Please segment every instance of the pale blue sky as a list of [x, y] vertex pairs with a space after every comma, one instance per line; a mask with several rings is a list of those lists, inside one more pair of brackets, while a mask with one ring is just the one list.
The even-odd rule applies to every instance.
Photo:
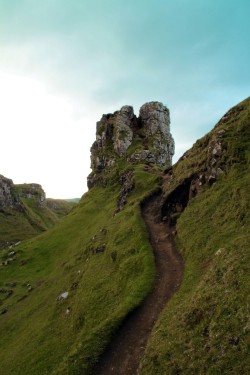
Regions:
[[[205, 134], [230, 107], [249, 96], [250, 80], [249, 68], [250, 54], [250, 2], [246, 0], [143, 0], [70, 0], [0, 0], [0, 85], [2, 89], [1, 99], [6, 110], [4, 116], [0, 114], [2, 141], [5, 145], [0, 151], [0, 172], [16, 182], [36, 182], [42, 184], [48, 196], [61, 197], [80, 196], [86, 189], [86, 177], [89, 172], [89, 149], [95, 137], [95, 122], [99, 120], [102, 114], [115, 111], [125, 104], [133, 105], [136, 112], [145, 101], [158, 100], [169, 106], [171, 117], [171, 130], [176, 142], [176, 159], [200, 137]], [[12, 144], [12, 151], [8, 152], [8, 146]], [[20, 95], [23, 102], [19, 104]]]

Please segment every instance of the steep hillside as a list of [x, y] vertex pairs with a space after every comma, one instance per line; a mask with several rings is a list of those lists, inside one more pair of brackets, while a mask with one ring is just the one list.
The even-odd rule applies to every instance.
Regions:
[[[158, 175], [145, 170], [144, 162], [151, 163], [154, 157], [162, 164], [164, 159], [170, 165], [173, 143], [169, 130], [169, 112], [161, 103], [148, 103], [148, 117], [152, 118], [154, 127], [150, 128], [147, 121], [136, 119], [131, 114], [131, 107], [109, 116], [101, 133], [102, 142], [99, 137], [100, 127], [97, 123], [97, 143], [93, 145], [92, 161], [91, 190], [83, 196], [78, 206], [54, 228], [33, 239], [22, 243], [15, 248], [15, 261], [1, 268], [2, 303], [1, 310], [1, 347], [0, 358], [2, 371], [6, 374], [87, 374], [126, 315], [142, 301], [151, 289], [154, 278], [154, 261], [145, 225], [141, 216], [140, 205], [142, 200], [158, 188], [160, 179]], [[134, 153], [142, 138], [145, 152], [135, 157], [133, 164], [126, 159], [132, 156], [123, 149], [112, 148], [112, 144], [127, 144], [126, 135], [129, 134]], [[152, 141], [166, 144], [160, 151], [149, 150]], [[109, 154], [113, 157], [113, 163], [106, 163]], [[147, 131], [152, 137], [147, 144]], [[132, 127], [139, 122], [140, 126]]]
[[[0, 276], [1, 288], [7, 291], [2, 293], [1, 320], [1, 351], [0, 355], [1, 365], [4, 374], [78, 374], [87, 371], [108, 342], [113, 331], [131, 309], [141, 302], [151, 287], [154, 275], [153, 259], [145, 227], [140, 214], [140, 200], [158, 185], [158, 177], [143, 171], [143, 167], [138, 167], [134, 172], [135, 187], [124, 210], [114, 216], [120, 189], [119, 182], [105, 188], [96, 186], [83, 197], [78, 207], [55, 227], [36, 238], [22, 243], [15, 248], [16, 260], [6, 267], [2, 267]], [[63, 292], [69, 292], [68, 298], [64, 299]]]
[[149, 343], [140, 374], [245, 374], [250, 373], [250, 358], [249, 354], [250, 334], [249, 309], [249, 292], [250, 288], [249, 273], [250, 256], [249, 252], [250, 234], [249, 209], [250, 195], [249, 191], [250, 181], [249, 167], [250, 155], [250, 98], [231, 109], [210, 133], [198, 141], [164, 177], [165, 202], [162, 208], [162, 214], [174, 222], [177, 218], [177, 243], [185, 262], [184, 280], [179, 291], [169, 303], [157, 324]]
[[75, 204], [72, 202], [67, 202], [62, 200], [46, 199], [45, 193], [40, 184], [24, 184], [14, 185], [12, 181], [0, 175], [0, 248], [11, 246], [18, 242], [36, 235], [50, 228], [58, 222], [61, 217], [69, 213]]
[[76, 204], [81, 200], [76, 198], [71, 200], [72, 199], [67, 200], [63, 199], [57, 199], [47, 198], [46, 201], [47, 207], [60, 218], [61, 218], [67, 215], [76, 205]]
[[155, 274], [154, 260], [146, 226], [141, 215], [141, 204], [162, 190], [162, 198], [159, 202], [159, 220], [172, 226], [178, 247], [185, 261], [184, 279], [179, 290], [166, 307], [155, 326], [139, 371], [139, 375], [168, 374], [249, 374], [249, 318], [246, 301], [249, 293], [248, 265], [249, 261], [249, 146], [250, 98], [228, 112], [211, 132], [195, 144], [175, 166], [171, 167], [171, 161], [174, 145], [169, 129], [169, 111], [160, 103], [154, 102], [143, 105], [138, 120], [134, 115], [131, 107], [126, 106], [114, 114], [105, 115], [97, 125], [97, 135], [91, 154], [92, 172], [88, 179], [90, 190], [82, 198], [78, 206], [54, 227], [37, 237], [23, 242], [15, 247], [15, 261], [1, 267], [0, 278], [1, 294], [0, 337], [1, 343], [0, 360], [2, 372], [6, 375], [89, 374], [126, 316], [142, 302], [153, 286]]

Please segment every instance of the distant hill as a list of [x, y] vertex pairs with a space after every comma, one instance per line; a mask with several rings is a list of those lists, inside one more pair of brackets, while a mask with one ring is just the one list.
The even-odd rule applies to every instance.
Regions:
[[56, 224], [62, 216], [64, 216], [68, 214], [75, 204], [73, 202], [69, 202], [62, 200], [46, 199], [45, 193], [40, 184], [13, 184], [12, 180], [0, 175], [0, 242], [4, 248], [5, 244], [6, 243], [18, 242], [38, 234], [50, 228]]
[[70, 202], [79, 203], [80, 199], [81, 198], [73, 198], [71, 199], [64, 199], [65, 201]]
[[[11, 256], [12, 248], [2, 251], [0, 275], [1, 299], [0, 313], [1, 371], [6, 375], [69, 374], [90, 375], [100, 357], [128, 317], [141, 304], [152, 289], [157, 272], [146, 226], [141, 215], [141, 207], [155, 195], [160, 198], [156, 207], [158, 224], [168, 223], [172, 231], [169, 235], [173, 237], [184, 261], [184, 273], [181, 285], [175, 285], [176, 293], [163, 310], [153, 329], [138, 371], [138, 375], [171, 374], [250, 374], [249, 338], [250, 328], [247, 301], [250, 289], [249, 272], [249, 243], [250, 223], [249, 219], [250, 102], [249, 98], [227, 112], [213, 129], [193, 145], [175, 165], [171, 166], [174, 144], [169, 127], [169, 110], [160, 103], [155, 102], [144, 104], [138, 119], [134, 116], [132, 107], [126, 106], [113, 114], [104, 115], [97, 125], [97, 131], [91, 154], [92, 172], [88, 178], [89, 191], [82, 197], [78, 205], [54, 227], [38, 236], [18, 244]], [[22, 197], [21, 201], [29, 211], [27, 200], [31, 197]], [[13, 197], [12, 205], [20, 206]]]
[[61, 218], [68, 214], [71, 210], [74, 207], [79, 203], [80, 199], [76, 198], [72, 199], [57, 199], [47, 198], [46, 200], [47, 206], [50, 210], [56, 214], [59, 218]]

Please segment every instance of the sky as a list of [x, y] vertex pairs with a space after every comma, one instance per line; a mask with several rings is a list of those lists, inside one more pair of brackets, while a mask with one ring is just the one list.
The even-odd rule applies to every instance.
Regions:
[[104, 113], [111, 113], [125, 105], [132, 105], [137, 115], [140, 107], [147, 101], [160, 101], [170, 109], [171, 130], [176, 146], [175, 162], [196, 140], [210, 131], [227, 110], [250, 95], [250, 20], [250, 0], [57, 0], [0, 0], [0, 130], [1, 134], [0, 157], [0, 174], [12, 179], [16, 183], [38, 183], [42, 185], [48, 197], [59, 198], [81, 197], [87, 189], [86, 178], [90, 171], [90, 148], [95, 139], [96, 123]]

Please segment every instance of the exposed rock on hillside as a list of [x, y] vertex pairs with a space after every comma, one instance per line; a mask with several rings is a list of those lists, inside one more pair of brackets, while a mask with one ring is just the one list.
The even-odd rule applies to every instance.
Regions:
[[[188, 204], [189, 200], [193, 198], [199, 193], [210, 187], [219, 179], [224, 175], [226, 175], [231, 166], [236, 163], [246, 163], [245, 156], [243, 149], [243, 145], [240, 143], [232, 147], [232, 142], [230, 125], [237, 123], [243, 114], [245, 101], [243, 102], [228, 111], [219, 121], [212, 131], [200, 139], [196, 141], [192, 148], [186, 152], [174, 166], [166, 170], [163, 177], [163, 188], [166, 198], [162, 208], [162, 216], [166, 220], [175, 221], [184, 210]], [[237, 138], [234, 140], [237, 142]]]
[[15, 185], [12, 180], [7, 178], [0, 174], [0, 209], [12, 209], [21, 211], [24, 209], [23, 204], [21, 200], [23, 198], [32, 199], [36, 201], [40, 206], [46, 206], [46, 196], [44, 191], [41, 185], [33, 183], [29, 184]]
[[88, 177], [88, 187], [90, 188], [98, 182], [105, 186], [105, 180], [102, 173], [108, 171], [120, 159], [126, 160], [132, 163], [140, 163], [155, 164], [161, 166], [171, 166], [174, 152], [174, 142], [170, 130], [170, 120], [169, 111], [162, 103], [156, 102], [151, 102], [143, 105], [140, 110], [138, 119], [134, 114], [133, 107], [129, 106], [123, 106], [120, 111], [110, 114], [103, 115], [96, 128], [96, 139], [91, 148], [91, 164], [92, 172]]
[[132, 143], [133, 137], [133, 127], [136, 123], [136, 118], [134, 114], [133, 107], [129, 106], [123, 106], [119, 112], [118, 111], [116, 122], [117, 120], [117, 126], [114, 133], [114, 148], [117, 153], [117, 154], [121, 156], [126, 155], [128, 149]]
[[166, 170], [163, 179], [164, 200], [161, 213], [164, 221], [177, 222], [176, 232], [179, 248], [182, 252], [185, 262], [185, 270], [183, 285], [175, 300], [174, 307], [170, 306], [163, 312], [149, 343], [139, 373], [144, 374], [170, 374], [217, 373], [230, 374], [249, 373], [250, 363], [247, 351], [249, 332], [242, 328], [242, 323], [248, 320], [249, 312], [244, 301], [249, 294], [249, 283], [246, 282], [249, 271], [249, 204], [250, 106], [250, 97], [228, 111], [211, 131], [193, 145], [173, 167]]
[[121, 187], [121, 189], [120, 194], [118, 198], [117, 205], [115, 212], [116, 213], [120, 212], [123, 208], [127, 201], [127, 198], [130, 193], [133, 189], [134, 188], [133, 173], [131, 170], [129, 170], [122, 174], [122, 175], [120, 179]]
[[46, 230], [56, 224], [60, 218], [68, 214], [76, 203], [63, 200], [51, 199], [46, 200], [46, 195], [41, 185], [33, 183], [29, 184], [14, 184], [12, 180], [0, 175], [0, 248], [5, 247], [6, 243], [14, 243], [31, 237]]
[[46, 199], [46, 194], [41, 185], [36, 183], [14, 184], [12, 180], [0, 175], [0, 209], [10, 209], [22, 211], [25, 209], [23, 199], [28, 199], [34, 201], [38, 207], [43, 208], [47, 207], [48, 208], [59, 216], [63, 216], [67, 214], [76, 203], [74, 202], [68, 202], [62, 199], [51, 199], [53, 198]]
[[15, 185], [15, 189], [16, 189], [18, 197], [20, 198], [24, 198], [33, 199], [41, 206], [46, 206], [46, 195], [41, 185], [34, 183], [29, 184]]
[[22, 206], [21, 202], [19, 201], [17, 196], [14, 193], [14, 185], [12, 180], [7, 178], [2, 175], [0, 175], [0, 209], [8, 208], [15, 209], [20, 209]]
[[156, 102], [151, 102], [143, 105], [140, 110], [140, 119], [144, 129], [146, 138], [151, 141], [150, 150], [151, 148], [152, 157], [155, 161], [155, 164], [162, 166], [168, 166], [172, 164], [172, 157], [174, 154], [174, 142], [172, 137], [170, 133], [170, 120], [169, 111], [162, 103]]

